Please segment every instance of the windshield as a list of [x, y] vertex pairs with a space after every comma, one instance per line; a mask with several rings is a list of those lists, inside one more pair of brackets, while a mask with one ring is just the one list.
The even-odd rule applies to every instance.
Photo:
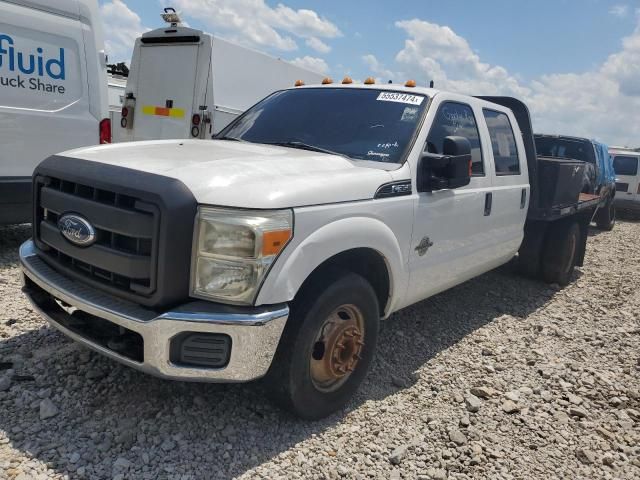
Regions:
[[591, 142], [587, 140], [572, 139], [552, 137], [536, 136], [535, 139], [536, 151], [539, 156], [573, 159], [587, 162], [595, 164], [596, 160], [594, 148]]
[[614, 170], [617, 175], [621, 175], [636, 176], [638, 169], [638, 157], [630, 156], [614, 156]]
[[394, 163], [402, 162], [406, 151], [411, 147], [413, 137], [427, 103], [426, 96], [371, 89], [329, 88], [325, 87], [288, 90], [275, 93], [250, 109], [215, 137], [240, 140], [255, 143], [283, 145], [298, 148], [335, 153], [355, 159]]

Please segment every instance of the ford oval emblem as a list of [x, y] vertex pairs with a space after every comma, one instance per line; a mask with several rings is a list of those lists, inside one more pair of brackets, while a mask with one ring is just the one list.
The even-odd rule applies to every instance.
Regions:
[[59, 230], [64, 237], [72, 243], [78, 246], [88, 246], [92, 244], [96, 241], [96, 232], [94, 228], [87, 220], [80, 216], [75, 214], [63, 214], [58, 221], [58, 226]]

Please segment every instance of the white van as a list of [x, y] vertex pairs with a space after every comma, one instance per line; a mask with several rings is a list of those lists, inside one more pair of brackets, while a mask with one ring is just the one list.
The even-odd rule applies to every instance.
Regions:
[[0, 224], [29, 222], [31, 218], [31, 175], [36, 165], [51, 154], [77, 147], [110, 142], [111, 133], [107, 107], [107, 83], [103, 36], [97, 0], [0, 0]]
[[207, 138], [221, 130], [239, 115], [258, 101], [274, 91], [290, 87], [298, 80], [307, 83], [321, 83], [322, 75], [270, 56], [229, 42], [201, 31], [172, 24], [168, 27], [157, 29], [146, 33], [136, 40], [127, 83], [125, 103], [118, 125], [114, 125], [114, 132], [121, 129], [125, 134], [116, 133], [117, 137], [131, 141], [135, 140]]
[[632, 211], [640, 213], [640, 152], [633, 150], [622, 148], [610, 148], [609, 152], [613, 159], [613, 164], [616, 177], [616, 189], [615, 204], [618, 209]]

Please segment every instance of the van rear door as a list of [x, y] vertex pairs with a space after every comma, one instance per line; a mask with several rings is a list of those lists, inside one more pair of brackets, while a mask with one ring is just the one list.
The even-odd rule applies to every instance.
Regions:
[[137, 43], [137, 50], [127, 86], [127, 94], [132, 93], [135, 98], [135, 119], [128, 140], [147, 140], [158, 139], [191, 138], [192, 115], [199, 112], [199, 108], [206, 105], [206, 88], [202, 88], [200, 77], [208, 74], [210, 67], [210, 56], [204, 55], [206, 49], [199, 36], [182, 37], [144, 36]]

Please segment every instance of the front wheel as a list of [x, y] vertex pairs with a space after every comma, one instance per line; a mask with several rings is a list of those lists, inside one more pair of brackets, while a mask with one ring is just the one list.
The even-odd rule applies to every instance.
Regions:
[[379, 321], [379, 309], [377, 297], [371, 285], [362, 276], [348, 272], [331, 272], [305, 288], [300, 297], [294, 301], [289, 319], [272, 365], [266, 378], [266, 384], [269, 394], [280, 406], [305, 419], [320, 419], [344, 407], [353, 395], [364, 378], [374, 355], [377, 341]]

